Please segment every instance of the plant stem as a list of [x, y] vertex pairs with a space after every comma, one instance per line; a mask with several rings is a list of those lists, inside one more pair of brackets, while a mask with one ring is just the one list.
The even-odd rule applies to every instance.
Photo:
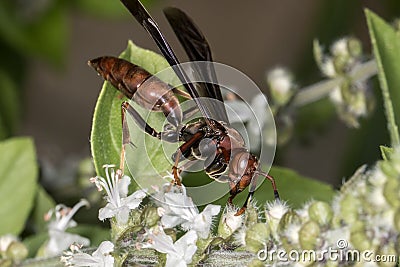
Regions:
[[333, 89], [342, 84], [346, 79], [350, 79], [353, 81], [363, 81], [377, 74], [377, 66], [375, 60], [370, 60], [353, 69], [347, 78], [343, 76], [331, 79], [325, 80], [309, 86], [303, 88], [299, 90], [299, 93], [295, 96], [292, 104], [296, 107], [300, 107], [316, 101], [321, 99], [330, 93]]

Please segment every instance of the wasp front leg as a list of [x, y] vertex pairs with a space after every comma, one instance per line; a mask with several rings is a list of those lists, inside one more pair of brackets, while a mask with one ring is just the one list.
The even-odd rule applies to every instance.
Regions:
[[257, 172], [255, 177], [252, 179], [249, 191], [249, 193], [242, 207], [235, 215], [236, 216], [238, 216], [244, 213], [246, 209], [249, 202], [252, 198], [254, 194], [256, 187], [256, 183], [257, 179], [256, 179], [258, 175], [262, 175], [263, 176], [271, 182], [273, 188], [275, 201], [276, 200], [280, 200], [279, 194], [276, 186], [275, 179], [271, 176], [263, 172]]

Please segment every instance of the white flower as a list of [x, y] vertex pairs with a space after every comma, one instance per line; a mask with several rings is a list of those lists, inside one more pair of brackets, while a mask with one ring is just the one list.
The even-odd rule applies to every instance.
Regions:
[[286, 203], [279, 200], [275, 200], [275, 201], [267, 203], [266, 212], [267, 220], [280, 220], [284, 214], [288, 211], [288, 207]]
[[72, 209], [65, 206], [61, 204], [57, 205], [54, 210], [50, 210], [45, 216], [45, 220], [50, 220], [53, 214], [55, 215], [55, 220], [51, 220], [48, 225], [49, 240], [44, 248], [43, 252], [44, 256], [52, 256], [60, 254], [63, 251], [68, 248], [71, 244], [76, 243], [83, 244], [87, 246], [91, 243], [88, 238], [83, 237], [76, 234], [65, 232], [68, 228], [77, 226], [77, 224], [72, 218], [79, 209], [84, 206], [89, 206], [88, 200], [83, 199], [75, 205]]
[[276, 200], [272, 202], [268, 202], [266, 205], [266, 222], [275, 238], [277, 238], [278, 228], [280, 220], [284, 214], [288, 211], [288, 207], [286, 203], [279, 200]]
[[220, 206], [210, 204], [206, 206], [204, 210], [200, 213], [190, 197], [186, 196], [186, 191], [182, 185], [183, 192], [176, 193], [174, 192], [168, 192], [164, 194], [164, 202], [163, 209], [160, 214], [162, 215], [161, 222], [163, 226], [167, 228], [171, 228], [176, 226], [180, 224], [185, 231], [192, 230], [196, 231], [200, 238], [207, 238], [209, 234], [212, 223], [212, 217], [218, 214], [220, 210]]
[[347, 38], [343, 38], [338, 40], [332, 45], [331, 50], [332, 55], [337, 56], [347, 56], [349, 55], [348, 46], [348, 40]]
[[234, 215], [237, 213], [237, 209], [230, 205], [227, 205], [221, 219], [223, 224], [225, 224], [229, 229], [231, 233], [235, 232], [238, 228], [242, 226], [244, 217], [243, 215], [237, 216]]
[[267, 82], [268, 82], [271, 89], [275, 92], [280, 95], [286, 95], [290, 92], [293, 87], [293, 79], [289, 71], [283, 68], [275, 68], [267, 73]]
[[67, 266], [104, 267], [114, 267], [114, 258], [110, 254], [114, 248], [114, 244], [109, 241], [103, 241], [99, 246], [97, 250], [92, 253], [92, 255], [85, 253], [80, 250], [82, 246], [76, 245], [71, 245], [70, 248], [71, 251], [64, 252], [64, 254], [61, 258], [61, 262], [62, 262]]
[[[146, 189], [139, 190], [128, 196], [127, 195], [128, 191], [128, 187], [130, 183], [130, 178], [126, 176], [121, 177], [122, 175], [118, 169], [116, 173], [112, 168], [115, 165], [105, 165], [106, 179], [102, 177], [96, 176], [98, 177], [91, 178], [91, 182], [95, 183], [100, 192], [103, 188], [105, 190], [107, 195], [106, 197], [107, 203], [105, 207], [99, 210], [99, 219], [102, 220], [109, 218], [115, 217], [118, 224], [126, 224], [129, 218], [130, 210], [136, 209], [140, 204], [143, 198], [146, 197]], [[108, 171], [111, 167], [111, 172]]]
[[147, 231], [148, 242], [141, 247], [148, 248], [152, 248], [162, 253], [167, 253], [166, 267], [184, 267], [192, 261], [192, 258], [197, 249], [196, 242], [198, 237], [195, 231], [189, 231], [178, 240], [174, 243], [170, 236], [166, 235], [162, 227], [157, 227], [157, 228]]

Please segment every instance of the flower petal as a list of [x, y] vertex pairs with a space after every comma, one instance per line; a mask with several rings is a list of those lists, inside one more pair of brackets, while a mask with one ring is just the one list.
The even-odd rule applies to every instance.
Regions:
[[99, 214], [98, 216], [99, 220], [103, 221], [104, 220], [108, 218], [110, 218], [114, 217], [117, 212], [117, 210], [113, 204], [109, 203], [107, 205], [99, 210]]
[[79, 235], [61, 231], [57, 230], [49, 230], [49, 234], [50, 238], [44, 251], [45, 256], [53, 256], [61, 254], [61, 252], [67, 249], [71, 244], [75, 243], [80, 244], [85, 246], [89, 246], [91, 241], [87, 238], [83, 237]]
[[212, 216], [218, 215], [220, 211], [221, 207], [220, 205], [216, 205], [210, 204], [206, 206], [202, 213], [206, 214], [210, 214]]
[[116, 215], [116, 219], [118, 224], [126, 224], [128, 222], [129, 218], [130, 208], [129, 210], [128, 206], [123, 206], [119, 208], [118, 209]]
[[97, 256], [107, 254], [113, 252], [114, 248], [114, 244], [112, 242], [108, 241], [103, 241], [99, 246], [97, 250], [91, 254], [95, 257], [99, 257]]
[[121, 203], [124, 207], [125, 206], [129, 207], [129, 209], [133, 209], [137, 208], [140, 204], [143, 198], [146, 197], [146, 191], [148, 190], [138, 190], [127, 197], [122, 199], [121, 198]]
[[191, 230], [192, 231], [189, 231], [174, 243], [175, 248], [184, 259], [186, 263], [190, 263], [192, 259], [192, 257], [196, 251], [197, 249], [196, 242], [198, 238], [198, 237], [195, 231]]
[[130, 177], [125, 175], [120, 179], [119, 179], [118, 183], [118, 187], [119, 193], [121, 197], [126, 197], [128, 193], [128, 187], [131, 182], [131, 178]]

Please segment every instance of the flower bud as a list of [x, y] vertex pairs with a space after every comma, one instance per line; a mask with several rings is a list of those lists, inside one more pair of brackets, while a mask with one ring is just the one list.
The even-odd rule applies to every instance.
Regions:
[[371, 245], [370, 238], [368, 238], [365, 232], [365, 228], [362, 229], [354, 231], [352, 230], [350, 234], [350, 241], [354, 248], [360, 251], [363, 251], [371, 249]]
[[301, 248], [306, 250], [310, 250], [315, 248], [317, 243], [317, 239], [320, 233], [320, 228], [318, 224], [316, 222], [312, 221], [308, 221], [300, 228], [299, 235], [299, 241]]
[[277, 68], [267, 73], [267, 82], [270, 88], [271, 95], [274, 104], [278, 106], [282, 106], [286, 104], [290, 99], [295, 92], [295, 88], [292, 75], [290, 74], [288, 70], [281, 68]]
[[363, 51], [362, 46], [362, 45], [359, 39], [352, 37], [350, 37], [347, 42], [348, 42], [348, 48], [349, 54], [353, 57], [357, 58], [361, 56]]
[[294, 211], [293, 210], [289, 210], [284, 214], [279, 222], [278, 228], [279, 232], [281, 232], [285, 231], [288, 227], [289, 225], [294, 224], [300, 224], [301, 220], [299, 215]]
[[226, 206], [224, 211], [219, 222], [218, 229], [218, 235], [223, 238], [226, 238], [230, 236], [238, 229], [242, 226], [243, 222], [243, 215], [237, 216], [235, 216], [236, 212], [236, 209], [235, 209], [228, 205], [229, 206]]
[[333, 216], [333, 212], [331, 207], [328, 203], [320, 201], [316, 201], [310, 205], [308, 210], [310, 219], [316, 222], [321, 226], [323, 226], [328, 225], [331, 221]]
[[246, 248], [250, 251], [255, 253], [262, 249], [267, 242], [268, 242], [270, 235], [270, 231], [267, 225], [263, 223], [257, 223], [248, 228], [246, 232], [245, 240], [246, 244]]
[[277, 200], [276, 200], [272, 202], [268, 202], [266, 205], [266, 213], [265, 211], [266, 217], [266, 222], [268, 225], [272, 233], [275, 237], [277, 236], [278, 226], [280, 221], [283, 216], [288, 210], [288, 206], [284, 202]]
[[258, 209], [255, 204], [251, 201], [248, 206], [246, 210], [245, 215], [244, 223], [246, 226], [250, 226], [256, 223], [258, 223], [259, 219], [259, 213]]
[[340, 201], [340, 215], [339, 213], [340, 218], [350, 225], [358, 220], [358, 212], [359, 208], [362, 204], [360, 199], [350, 194], [345, 194]]
[[334, 43], [333, 44], [331, 48], [331, 52], [333, 59], [333, 63], [337, 72], [340, 73], [345, 73], [346, 70], [349, 63], [350, 57], [346, 38], [343, 38], [338, 40]]
[[146, 206], [143, 210], [141, 214], [141, 217], [142, 225], [147, 227], [151, 227], [157, 224], [157, 223], [160, 219], [160, 217], [158, 213], [157, 208], [152, 206]]
[[6, 251], [6, 257], [13, 260], [15, 262], [19, 262], [26, 258], [28, 255], [28, 250], [26, 246], [22, 243], [18, 241], [13, 241], [8, 247]]

